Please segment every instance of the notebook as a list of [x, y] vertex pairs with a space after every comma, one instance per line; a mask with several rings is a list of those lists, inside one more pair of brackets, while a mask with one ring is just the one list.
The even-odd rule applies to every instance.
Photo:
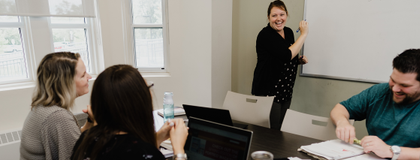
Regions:
[[193, 117], [190, 117], [188, 122], [189, 132], [186, 143], [184, 149], [189, 159], [206, 160], [247, 160], [252, 139], [253, 132], [252, 131], [239, 128], [206, 120]]
[[247, 129], [247, 124], [233, 123], [231, 117], [229, 110], [215, 108], [196, 106], [184, 104], [183, 103], [183, 107], [185, 111], [187, 118], [192, 117], [190, 116], [195, 117], [219, 123], [237, 127]]
[[344, 159], [348, 160], [352, 159], [376, 160], [378, 160], [382, 159], [373, 154], [365, 154], [363, 149], [361, 146], [354, 144], [349, 144], [339, 139], [333, 139], [335, 140], [330, 140], [312, 144], [308, 145], [301, 146], [298, 150], [304, 152], [313, 157], [317, 159], [324, 160], [329, 160]]

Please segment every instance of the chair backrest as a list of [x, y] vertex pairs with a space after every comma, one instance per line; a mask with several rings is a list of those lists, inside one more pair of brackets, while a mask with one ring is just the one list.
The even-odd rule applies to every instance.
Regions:
[[269, 116], [274, 97], [267, 97], [247, 95], [237, 93], [230, 91], [228, 91], [223, 104], [223, 108], [229, 110], [232, 118], [234, 120], [245, 122], [251, 124], [257, 125], [269, 128], [270, 125], [269, 120]]
[[[312, 115], [288, 109], [285, 116], [281, 129], [281, 131], [295, 134], [316, 139], [322, 140], [326, 140], [337, 139], [337, 137], [335, 131], [335, 126], [330, 118]], [[353, 124], [354, 120], [350, 120], [350, 123]]]

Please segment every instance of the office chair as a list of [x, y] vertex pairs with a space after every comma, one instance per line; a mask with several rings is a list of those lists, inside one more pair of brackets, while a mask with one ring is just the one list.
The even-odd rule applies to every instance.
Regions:
[[274, 97], [267, 97], [247, 95], [237, 93], [230, 91], [228, 91], [223, 104], [223, 108], [229, 110], [231, 115], [232, 119], [235, 120], [247, 123], [261, 126], [269, 128], [270, 126], [269, 120], [269, 116], [271, 109]]
[[[316, 139], [322, 140], [326, 140], [337, 139], [335, 131], [335, 126], [330, 118], [312, 115], [288, 109], [285, 116], [281, 129], [281, 131], [295, 134]], [[354, 120], [350, 120], [350, 124], [354, 124]]]

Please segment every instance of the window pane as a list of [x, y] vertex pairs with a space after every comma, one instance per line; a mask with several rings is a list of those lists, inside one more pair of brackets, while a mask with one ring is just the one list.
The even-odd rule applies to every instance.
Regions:
[[132, 0], [133, 23], [136, 24], [162, 24], [162, 0]]
[[90, 58], [88, 52], [87, 42], [85, 29], [81, 28], [82, 29], [52, 29], [54, 45], [54, 50], [55, 52], [68, 51], [70, 52], [79, 53], [86, 67], [88, 73], [91, 73], [91, 69]]
[[0, 28], [0, 81], [14, 80], [28, 78], [26, 66], [25, 56], [23, 52], [22, 42], [19, 28]]
[[142, 68], [164, 68], [164, 60], [163, 43], [162, 28], [135, 28], [134, 34], [135, 38], [135, 47], [136, 63], [137, 67]]
[[84, 18], [74, 17], [50, 17], [51, 23], [54, 24], [83, 24], [85, 23], [85, 19]]
[[19, 22], [18, 16], [0, 16], [0, 22]]

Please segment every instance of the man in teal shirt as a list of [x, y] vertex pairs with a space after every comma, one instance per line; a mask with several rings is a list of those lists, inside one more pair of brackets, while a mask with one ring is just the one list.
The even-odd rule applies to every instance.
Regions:
[[339, 139], [351, 144], [356, 139], [355, 128], [349, 123], [348, 119], [362, 120], [366, 119], [366, 125], [369, 135], [361, 139], [361, 144], [366, 153], [373, 152], [378, 156], [382, 158], [403, 159], [420, 159], [420, 127], [420, 49], [408, 49], [393, 59], [393, 70], [388, 83], [378, 84], [371, 87], [354, 96], [349, 99], [338, 104], [332, 110], [330, 115], [336, 126], [336, 134]]

